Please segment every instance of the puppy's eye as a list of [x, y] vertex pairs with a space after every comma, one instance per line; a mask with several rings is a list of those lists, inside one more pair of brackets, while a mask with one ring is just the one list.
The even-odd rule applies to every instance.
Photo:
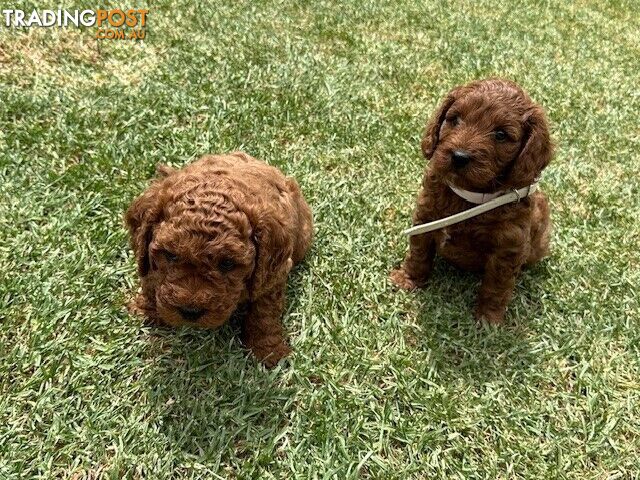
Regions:
[[502, 129], [498, 129], [494, 131], [494, 137], [498, 142], [502, 142], [507, 141], [508, 137], [507, 133], [503, 130]]
[[228, 258], [227, 258], [220, 260], [218, 264], [218, 269], [223, 272], [228, 272], [232, 270], [236, 267], [236, 263], [232, 260]]
[[459, 125], [460, 121], [459, 116], [457, 115], [453, 115], [447, 119], [447, 122], [451, 124], [452, 126], [456, 126]]
[[178, 260], [178, 256], [168, 251], [165, 250], [162, 252], [165, 258], [168, 262], [173, 263], [177, 261]]

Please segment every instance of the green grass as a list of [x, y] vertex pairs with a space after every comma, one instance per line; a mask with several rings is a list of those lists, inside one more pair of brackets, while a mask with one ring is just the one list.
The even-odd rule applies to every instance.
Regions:
[[[571, 478], [638, 478], [640, 458], [640, 309], [638, 301], [640, 234], [639, 126], [640, 17], [635, 1], [399, 2], [194, 2], [162, 2], [151, 7], [147, 42], [94, 41], [95, 29], [16, 32], [0, 29], [0, 478]], [[158, 161], [180, 166], [205, 153], [244, 149], [296, 177], [315, 213], [316, 241], [307, 261], [291, 276], [285, 324], [295, 352], [289, 363], [267, 372], [241, 349], [230, 327], [214, 332], [160, 330], [144, 326], [122, 306], [136, 288], [135, 270], [121, 216], [132, 198], [146, 186]], [[459, 272], [440, 261], [428, 287], [418, 294], [394, 293], [387, 280], [388, 271], [403, 257], [407, 242], [399, 233], [407, 226], [424, 165], [418, 139], [426, 120], [447, 89], [469, 80], [497, 75], [516, 80], [547, 108], [558, 149], [542, 183], [551, 200], [554, 225], [552, 256], [521, 276], [504, 328], [477, 328], [470, 313], [480, 278]]]

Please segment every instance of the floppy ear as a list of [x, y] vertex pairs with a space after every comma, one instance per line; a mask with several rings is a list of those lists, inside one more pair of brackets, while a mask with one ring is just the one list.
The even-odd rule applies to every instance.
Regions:
[[158, 186], [153, 184], [150, 188], [132, 202], [125, 215], [125, 221], [130, 234], [130, 240], [131, 246], [136, 256], [138, 267], [138, 272], [141, 277], [147, 276], [150, 266], [149, 254], [148, 249], [153, 237], [153, 227], [157, 222], [160, 213], [158, 193]]
[[425, 129], [421, 143], [421, 148], [425, 158], [430, 159], [437, 146], [440, 130], [445, 118], [447, 112], [452, 105], [461, 95], [464, 87], [457, 87], [449, 92], [427, 125]]
[[549, 163], [553, 154], [553, 145], [550, 139], [547, 120], [544, 111], [540, 106], [536, 105], [526, 113], [523, 119], [524, 130], [523, 145], [519, 154], [510, 166], [505, 176], [504, 185], [513, 188], [521, 188], [531, 184], [538, 178], [542, 171]]
[[256, 212], [259, 207], [247, 214], [252, 225], [252, 237], [255, 247], [256, 256], [254, 270], [250, 282], [250, 299], [255, 299], [268, 292], [274, 287], [285, 281], [292, 267], [293, 241], [286, 231], [283, 222], [278, 221], [278, 212], [262, 204], [262, 207], [266, 207], [268, 211]]

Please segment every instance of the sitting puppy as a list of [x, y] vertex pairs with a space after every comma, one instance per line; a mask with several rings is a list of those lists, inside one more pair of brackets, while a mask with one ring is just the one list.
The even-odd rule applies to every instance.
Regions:
[[132, 306], [135, 311], [145, 314], [150, 320], [173, 326], [185, 325], [214, 328], [226, 322], [237, 308], [246, 306], [247, 313], [242, 324], [242, 341], [266, 366], [273, 366], [291, 351], [283, 336], [281, 318], [284, 308], [287, 277], [293, 265], [301, 261], [310, 247], [312, 236], [312, 219], [310, 210], [295, 180], [286, 177], [278, 170], [242, 152], [226, 155], [208, 155], [178, 171], [161, 165], [158, 170], [162, 175], [127, 209], [126, 220], [136, 258], [142, 289]]
[[[452, 89], [426, 128], [421, 146], [425, 157], [430, 160], [425, 172], [413, 217], [414, 225], [441, 219], [475, 206], [453, 190], [483, 193], [506, 192], [533, 184], [550, 161], [553, 152], [544, 111], [515, 83], [499, 79], [488, 79]], [[529, 196], [443, 229], [410, 237], [410, 250], [401, 266], [390, 274], [395, 286], [408, 290], [423, 286], [430, 274], [436, 251], [458, 268], [484, 272], [475, 312], [476, 319], [494, 324], [501, 323], [514, 288], [516, 277], [523, 266], [532, 264], [548, 254], [550, 226], [548, 201], [542, 192], [538, 191]]]

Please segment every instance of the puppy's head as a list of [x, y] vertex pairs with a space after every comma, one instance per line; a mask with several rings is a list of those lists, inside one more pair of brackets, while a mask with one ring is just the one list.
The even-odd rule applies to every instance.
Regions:
[[[173, 326], [187, 325], [212, 328], [222, 325], [243, 301], [249, 300], [260, 290], [263, 271], [268, 268], [263, 257], [269, 256], [269, 250], [260, 252], [260, 243], [270, 237], [267, 227], [253, 223], [251, 212], [245, 211], [241, 205], [246, 199], [234, 197], [233, 191], [202, 181], [197, 175], [168, 171], [165, 178], [157, 181], [132, 204], [126, 214], [126, 222], [130, 230], [132, 246], [135, 252], [144, 293], [155, 305], [157, 313], [164, 322]], [[273, 265], [274, 269], [285, 266]]]
[[532, 101], [526, 93], [515, 83], [499, 79], [491, 79], [471, 83], [454, 89], [449, 93], [427, 126], [422, 142], [422, 149], [426, 158], [431, 160], [431, 168], [443, 181], [462, 188], [487, 192], [509, 188], [519, 188], [533, 183], [550, 161], [553, 151], [544, 110]]

